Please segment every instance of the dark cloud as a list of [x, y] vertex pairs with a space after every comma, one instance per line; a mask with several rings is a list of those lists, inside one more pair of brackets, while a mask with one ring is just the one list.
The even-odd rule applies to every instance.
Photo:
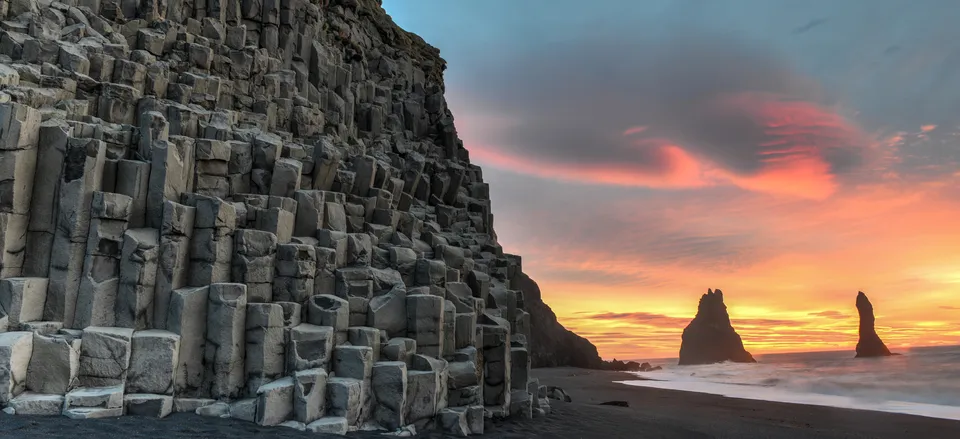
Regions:
[[943, 305], [938, 308], [949, 310], [960, 310], [960, 307], [954, 306], [947, 306]]
[[[834, 173], [844, 172], [860, 162], [856, 129], [820, 105], [827, 103], [817, 85], [798, 74], [783, 58], [760, 44], [726, 34], [678, 28], [671, 38], [646, 38], [640, 34], [624, 40], [589, 39], [545, 45], [485, 60], [464, 86], [475, 91], [472, 103], [490, 113], [510, 115], [518, 123], [492, 131], [485, 141], [518, 155], [570, 164], [632, 166], [639, 172], [656, 172], [674, 165], [662, 146], [674, 143], [739, 175], [752, 175], [774, 162], [811, 158], [826, 161]], [[647, 127], [641, 134], [624, 136], [624, 131], [637, 126]]]
[[815, 312], [807, 314], [811, 316], [822, 317], [832, 319], [846, 319], [848, 316], [845, 314], [838, 311], [832, 310], [824, 310], [826, 311]]

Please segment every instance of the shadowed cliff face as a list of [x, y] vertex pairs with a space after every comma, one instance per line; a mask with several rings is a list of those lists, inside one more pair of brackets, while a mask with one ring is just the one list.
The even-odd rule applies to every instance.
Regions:
[[680, 365], [708, 364], [729, 361], [747, 363], [756, 362], [751, 354], [745, 350], [741, 339], [732, 326], [723, 299], [722, 293], [719, 289], [715, 291], [709, 290], [701, 297], [697, 314], [688, 326], [683, 331], [679, 362]]
[[603, 364], [596, 347], [588, 340], [564, 328], [557, 320], [556, 316], [549, 306], [543, 302], [539, 287], [536, 282], [524, 273], [520, 273], [515, 279], [515, 287], [523, 292], [525, 305], [530, 314], [532, 367], [555, 367], [566, 366], [595, 369], [601, 368]]
[[875, 318], [872, 304], [863, 292], [858, 292], [856, 304], [860, 319], [859, 332], [859, 339], [856, 349], [856, 357], [876, 357], [893, 355], [882, 341], [876, 332], [875, 327]]

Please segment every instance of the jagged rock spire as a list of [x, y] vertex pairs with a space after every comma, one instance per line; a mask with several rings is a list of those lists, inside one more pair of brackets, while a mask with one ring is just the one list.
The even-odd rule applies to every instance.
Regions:
[[723, 294], [721, 290], [708, 289], [707, 293], [702, 296], [699, 303], [697, 315], [683, 331], [679, 365], [685, 365], [717, 363], [727, 361], [749, 363], [756, 362], [751, 354], [745, 350], [741, 339], [732, 326], [723, 299]]
[[873, 306], [867, 297], [863, 292], [858, 292], [856, 300], [856, 305], [859, 315], [860, 320], [859, 329], [859, 339], [856, 349], [856, 358], [871, 357], [889, 356], [893, 355], [885, 345], [876, 332], [875, 327], [875, 318], [873, 310]]

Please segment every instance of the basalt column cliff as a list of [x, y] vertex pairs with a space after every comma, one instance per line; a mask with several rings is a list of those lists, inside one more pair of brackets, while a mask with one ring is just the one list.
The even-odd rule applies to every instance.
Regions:
[[0, 330], [0, 404], [9, 412], [87, 418], [136, 414], [162, 417], [175, 410], [339, 434], [355, 428], [440, 428], [457, 436], [483, 432], [483, 417], [545, 413], [545, 389], [528, 377], [530, 326], [522, 294], [512, 288], [521, 272], [519, 257], [502, 253], [494, 232], [487, 186], [457, 136], [443, 93], [443, 62], [437, 50], [398, 28], [375, 0], [62, 0], [0, 0], [0, 193]]

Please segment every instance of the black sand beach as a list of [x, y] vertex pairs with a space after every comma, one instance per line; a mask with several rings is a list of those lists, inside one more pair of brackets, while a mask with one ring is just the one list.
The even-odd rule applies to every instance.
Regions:
[[[495, 439], [546, 438], [569, 439], [594, 438], [610, 439], [617, 438], [872, 438], [960, 438], [960, 422], [915, 416], [737, 399], [704, 394], [632, 387], [613, 382], [635, 378], [630, 374], [567, 368], [534, 370], [542, 384], [561, 386], [572, 396], [574, 403], [552, 402], [553, 414], [548, 417], [525, 421], [514, 420], [487, 426], [489, 433], [478, 437]], [[279, 427], [261, 427], [245, 422], [180, 414], [159, 420], [129, 416], [115, 419], [76, 421], [61, 417], [36, 418], [0, 414], [0, 438], [85, 439], [155, 438], [174, 439], [203, 439], [208, 438], [263, 439], [280, 438], [291, 439], [331, 437]], [[599, 403], [614, 400], [628, 401], [631, 407], [600, 406]], [[350, 434], [356, 438], [388, 438], [378, 433], [367, 432]], [[448, 435], [424, 432], [418, 438], [444, 438]]]

